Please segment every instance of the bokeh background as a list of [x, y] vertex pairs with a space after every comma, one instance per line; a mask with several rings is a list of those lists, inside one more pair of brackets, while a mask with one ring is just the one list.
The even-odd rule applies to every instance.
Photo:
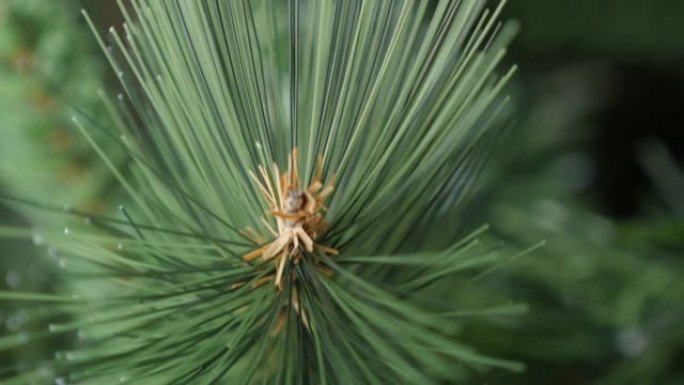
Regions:
[[[510, 0], [504, 15], [521, 25], [519, 37], [510, 48], [508, 60], [521, 66], [516, 80], [509, 89], [514, 106], [510, 125], [496, 145], [495, 154], [464, 220], [466, 225], [492, 224], [496, 234], [510, 244], [528, 245], [546, 239], [547, 247], [499, 270], [466, 291], [472, 302], [485, 297], [529, 303], [530, 311], [522, 317], [472, 321], [461, 336], [485, 352], [525, 361], [529, 368], [523, 375], [499, 372], [474, 374], [474, 381], [491, 384], [684, 384], [684, 132], [681, 121], [684, 99], [684, 2], [677, 0]], [[0, 195], [51, 203], [51, 212], [7, 200], [0, 201], [1, 222], [34, 229], [33, 241], [0, 240], [0, 289], [50, 290], [60, 260], [40, 244], [40, 228], [64, 221], [65, 216], [50, 213], [73, 207], [99, 213], [116, 207], [119, 197], [113, 183], [94, 153], [69, 125], [70, 115], [85, 113], [95, 122], [106, 123], [106, 108], [98, 99], [97, 90], [115, 83], [79, 11], [85, 7], [100, 26], [122, 23], [114, 0], [0, 0]], [[38, 352], [0, 349], [0, 362], [5, 373], [20, 369]], [[0, 307], [0, 336], [22, 329], [22, 311]], [[126, 162], [124, 155], [114, 161]]]

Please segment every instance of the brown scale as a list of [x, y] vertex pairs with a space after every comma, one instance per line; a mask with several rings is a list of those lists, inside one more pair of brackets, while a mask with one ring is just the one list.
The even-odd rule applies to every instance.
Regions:
[[[257, 282], [256, 287], [274, 279], [275, 286], [281, 291], [284, 271], [288, 261], [299, 262], [304, 252], [310, 253], [316, 250], [331, 255], [338, 255], [338, 250], [318, 244], [316, 240], [328, 227], [322, 216], [326, 208], [324, 203], [334, 190], [334, 176], [325, 187], [321, 180], [323, 171], [323, 159], [319, 156], [317, 173], [307, 188], [301, 188], [298, 167], [298, 152], [295, 148], [289, 157], [288, 172], [281, 174], [277, 165], [273, 164], [273, 179], [278, 180], [275, 188], [264, 166], [258, 167], [261, 179], [250, 171], [250, 175], [255, 182], [266, 201], [269, 208], [268, 213], [276, 220], [276, 229], [264, 218], [260, 220], [274, 239], [267, 243], [267, 238], [250, 227], [241, 233], [257, 245], [263, 245], [244, 255], [244, 260], [251, 261], [260, 258], [265, 261], [273, 261], [276, 268], [276, 274], [267, 276]], [[327, 276], [331, 274], [330, 270], [321, 266], [316, 267]]]

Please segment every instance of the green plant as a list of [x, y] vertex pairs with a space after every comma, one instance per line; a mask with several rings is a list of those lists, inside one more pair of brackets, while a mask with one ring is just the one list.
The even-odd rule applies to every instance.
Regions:
[[[235, 383], [334, 384], [437, 383], [467, 378], [469, 368], [522, 368], [520, 364], [484, 355], [458, 342], [459, 319], [520, 313], [525, 307], [507, 304], [491, 307], [484, 301], [473, 308], [452, 300], [449, 283], [484, 276], [510, 255], [480, 229], [469, 234], [459, 227], [460, 207], [469, 194], [507, 99], [499, 94], [513, 72], [495, 75], [514, 27], [498, 27], [499, 8], [485, 12], [480, 0], [425, 2], [240, 1], [206, 2], [134, 1], [122, 10], [126, 19], [122, 36], [113, 29], [100, 43], [122, 85], [123, 93], [104, 101], [115, 123], [106, 140], [97, 140], [92, 123], [75, 116], [74, 122], [129, 195], [118, 217], [89, 214], [71, 208], [67, 213], [87, 219], [87, 224], [39, 234], [58, 256], [62, 280], [58, 293], [0, 292], [0, 301], [29, 303], [27, 330], [1, 339], [0, 348], [9, 349], [58, 334], [74, 341], [32, 370], [22, 370], [6, 382], [21, 384], [55, 376], [57, 383]], [[125, 147], [131, 159], [130, 168], [119, 168], [102, 145]], [[8, 237], [29, 237], [29, 231], [5, 226], [0, 233]], [[40, 325], [61, 316], [45, 331]]]
[[531, 307], [525, 315], [500, 322], [473, 322], [465, 326], [464, 335], [467, 342], [498, 355], [514, 358], [528, 364], [524, 378], [484, 375], [478, 380], [495, 385], [516, 384], [600, 384], [604, 385], [679, 384], [682, 378], [681, 359], [684, 346], [684, 336], [676, 325], [682, 324], [684, 286], [679, 278], [684, 270], [682, 259], [683, 215], [679, 204], [684, 188], [681, 170], [663, 145], [655, 141], [642, 147], [641, 160], [657, 189], [640, 208], [638, 217], [615, 219], [586, 207], [601, 207], [589, 198], [586, 188], [599, 177], [593, 175], [593, 162], [587, 148], [596, 132], [596, 123], [591, 120], [598, 95], [590, 91], [594, 85], [593, 77], [584, 78], [571, 71], [554, 78], [555, 87], [546, 87], [542, 100], [530, 102], [531, 108], [505, 145], [509, 152], [496, 161], [474, 204], [479, 210], [470, 217], [475, 224], [485, 220], [495, 224], [495, 233], [510, 242], [523, 244], [545, 238], [546, 246], [532, 257], [511, 265], [506, 270], [491, 276], [476, 288], [485, 291], [478, 296], [523, 299]]

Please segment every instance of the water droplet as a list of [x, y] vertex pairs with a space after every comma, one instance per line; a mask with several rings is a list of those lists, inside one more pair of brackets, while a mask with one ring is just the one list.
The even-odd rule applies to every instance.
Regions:
[[67, 264], [66, 259], [62, 258], [60, 258], [58, 263], [60, 268], [64, 269], [64, 267], [65, 269]]
[[119, 378], [119, 382], [122, 383], [128, 381], [128, 377], [126, 376], [122, 376]]
[[616, 344], [619, 351], [624, 355], [630, 357], [634, 357], [639, 355], [646, 349], [649, 344], [649, 337], [645, 334], [641, 328], [634, 326], [621, 330], [616, 337]]
[[6, 273], [6, 282], [8, 287], [11, 288], [17, 288], [19, 285], [21, 281], [21, 276], [17, 271], [11, 270]]
[[91, 217], [87, 216], [85, 217], [84, 218], [84, 222], [86, 225], [90, 225], [92, 224], [92, 220]]
[[73, 206], [71, 204], [67, 203], [65, 203], [62, 208], [63, 208], [63, 211], [68, 212], [72, 212], [73, 210]]
[[118, 243], [117, 246], [117, 250], [123, 250], [124, 247], [122, 243]]
[[41, 377], [46, 378], [50, 378], [54, 376], [54, 372], [53, 371], [49, 366], [43, 365], [38, 369], [38, 373]]
[[30, 336], [29, 334], [25, 332], [22, 332], [17, 335], [17, 338], [21, 344], [25, 344], [30, 341]]
[[124, 211], [125, 208], [123, 204], [121, 204], [118, 206], [118, 210], [120, 211]]
[[41, 234], [39, 233], [33, 233], [32, 236], [32, 240], [34, 244], [34, 245], [39, 246], [43, 243], [43, 238]]
[[566, 223], [569, 213], [566, 208], [557, 202], [549, 199], [543, 199], [545, 200], [540, 200], [533, 203], [531, 208], [534, 216], [537, 218], [537, 222], [544, 228], [548, 230], [557, 231]]
[[51, 324], [53, 323], [49, 324], [48, 323], [48, 328], [49, 332], [55, 332], [57, 331], [59, 326], [55, 324]]
[[77, 337], [82, 340], [88, 339], [87, 338], [87, 334], [83, 329], [79, 329], [77, 332]]
[[54, 384], [57, 385], [66, 385], [66, 381], [61, 377], [57, 377], [56, 379], [55, 377]]
[[47, 253], [48, 257], [53, 258], [57, 258], [59, 254], [56, 248], [54, 247], [50, 247], [47, 249]]
[[112, 26], [110, 26], [108, 30], [109, 33], [114, 33], [116, 32], [114, 27]]
[[124, 98], [123, 94], [119, 93], [117, 96], [117, 98], [119, 101], [123, 101], [124, 99]]
[[71, 230], [67, 227], [64, 228], [64, 233], [65, 235], [69, 235], [70, 231]]
[[5, 325], [8, 330], [12, 332], [17, 331], [23, 324], [26, 319], [26, 315], [23, 311], [18, 311], [9, 315], [5, 320]]

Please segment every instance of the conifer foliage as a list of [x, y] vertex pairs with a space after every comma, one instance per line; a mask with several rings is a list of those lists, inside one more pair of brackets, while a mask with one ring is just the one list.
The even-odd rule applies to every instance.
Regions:
[[[28, 303], [27, 314], [35, 328], [0, 338], [0, 350], [58, 335], [74, 338], [72, 343], [7, 381], [21, 385], [52, 377], [57, 383], [222, 384], [280, 383], [285, 384], [426, 384], [457, 380], [466, 368], [521, 368], [517, 363], [489, 357], [457, 342], [458, 317], [513, 313], [521, 309], [513, 305], [475, 310], [461, 307], [434, 285], [469, 270], [489, 271], [503, 256], [486, 242], [483, 228], [463, 237], [457, 213], [482, 164], [489, 136], [507, 101], [499, 94], [514, 71], [496, 74], [512, 29], [498, 24], [499, 7], [488, 11], [480, 0], [403, 1], [261, 0], [219, 1], [132, 0], [120, 6], [126, 23], [97, 38], [120, 82], [122, 93], [103, 100], [112, 116], [113, 126], [100, 124], [86, 116], [74, 116], [74, 122], [130, 197], [116, 215], [102, 216], [69, 209], [70, 215], [87, 218], [87, 224], [39, 234], [59, 257], [61, 292], [54, 293], [0, 292], [1, 303]], [[128, 168], [112, 160], [107, 150], [113, 144], [130, 155]], [[23, 229], [1, 228], [5, 236], [30, 236]]]

